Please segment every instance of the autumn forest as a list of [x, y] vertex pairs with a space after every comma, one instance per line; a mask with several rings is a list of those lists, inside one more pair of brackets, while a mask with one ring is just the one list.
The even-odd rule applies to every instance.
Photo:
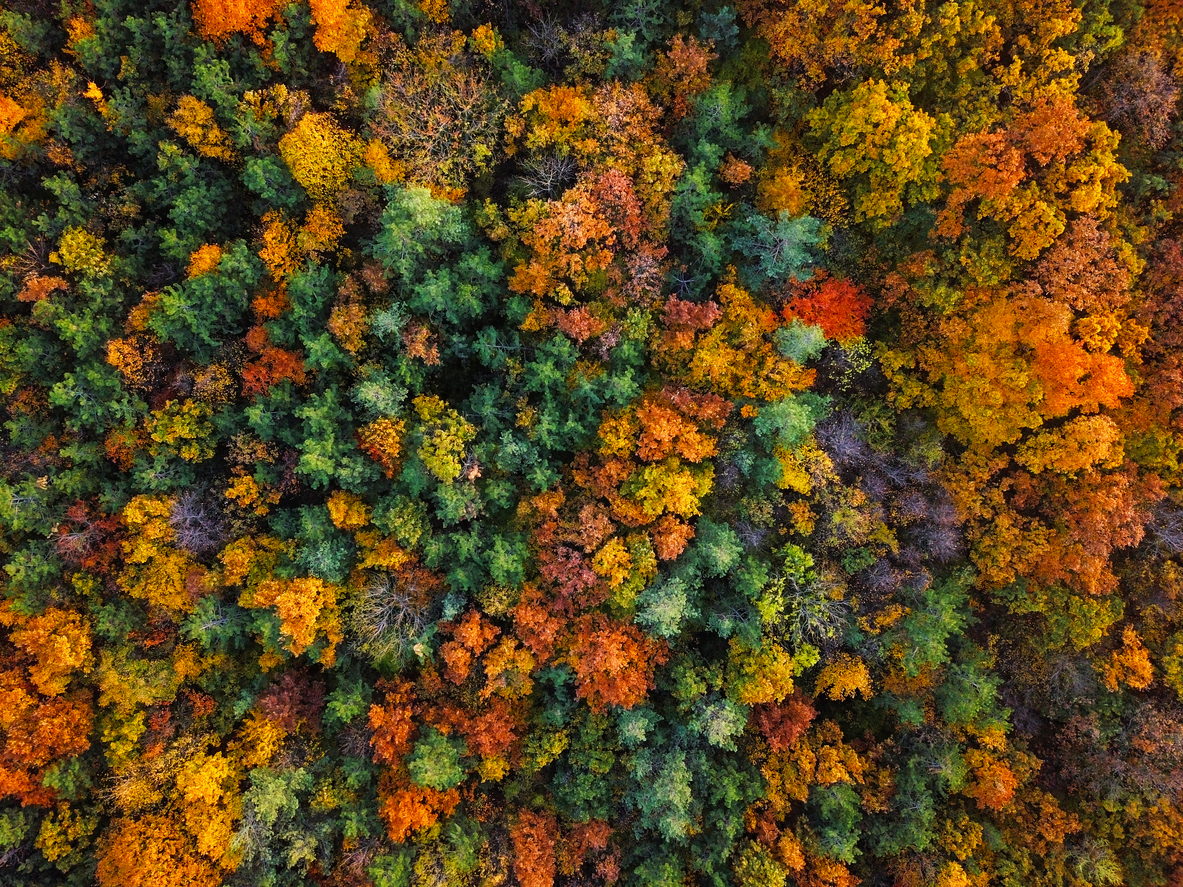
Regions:
[[19, 887], [1183, 887], [1183, 2], [1144, 0], [0, 0], [0, 885]]

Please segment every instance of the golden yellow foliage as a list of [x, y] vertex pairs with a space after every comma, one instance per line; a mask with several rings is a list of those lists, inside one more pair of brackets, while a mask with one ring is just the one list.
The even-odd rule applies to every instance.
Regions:
[[234, 159], [235, 155], [228, 135], [218, 124], [213, 110], [209, 105], [190, 95], [185, 95], [179, 100], [177, 109], [169, 116], [168, 125], [183, 138], [195, 151], [204, 156], [227, 161]]
[[450, 14], [447, 0], [419, 0], [416, 4], [420, 10], [432, 22], [438, 24], [446, 24], [449, 20]]
[[126, 338], [111, 338], [107, 344], [107, 362], [119, 371], [127, 385], [134, 388], [147, 388], [153, 376], [153, 365], [158, 357], [157, 350], [158, 342], [153, 336], [134, 334]]
[[281, 623], [282, 632], [288, 637], [287, 650], [294, 655], [301, 655], [322, 636], [327, 642], [319, 661], [327, 665], [334, 660], [335, 646], [342, 638], [339, 613], [337, 607], [337, 587], [313, 576], [288, 580], [266, 579], [252, 592], [243, 595], [240, 601], [246, 607], [274, 607]]
[[834, 661], [823, 668], [817, 679], [814, 695], [818, 696], [824, 693], [832, 700], [850, 699], [858, 692], [865, 700], [871, 698], [872, 692], [870, 673], [865, 663], [859, 658], [842, 652]]
[[262, 223], [266, 226], [263, 235], [264, 246], [258, 254], [270, 272], [274, 280], [278, 281], [297, 270], [300, 266], [299, 250], [293, 225], [280, 211], [272, 210], [263, 216]]
[[354, 530], [363, 528], [369, 524], [370, 518], [370, 512], [368, 507], [360, 496], [339, 490], [335, 490], [328, 498], [327, 505], [332, 523], [336, 528], [344, 530]]
[[61, 264], [68, 271], [88, 276], [101, 276], [110, 272], [110, 261], [105, 252], [105, 245], [102, 239], [79, 227], [68, 227], [63, 234], [57, 252], [50, 254], [50, 260]]
[[1135, 689], [1145, 689], [1153, 682], [1154, 674], [1148, 651], [1135, 628], [1127, 625], [1123, 631], [1121, 648], [1113, 652], [1109, 659], [1100, 666], [1102, 680], [1109, 692], [1117, 692], [1123, 684]]
[[27, 115], [25, 109], [6, 95], [0, 93], [0, 134], [7, 134], [13, 131], [16, 127]]
[[476, 28], [469, 37], [469, 47], [487, 58], [504, 46], [501, 36], [493, 26], [486, 23]]
[[238, 789], [241, 774], [235, 762], [222, 753], [218, 752], [212, 755], [198, 754], [186, 761], [177, 777], [177, 786], [185, 802], [183, 807], [185, 827], [196, 840], [199, 852], [229, 870], [236, 867], [237, 856], [233, 851], [232, 839], [237, 821], [241, 816], [241, 799]]
[[375, 177], [380, 184], [388, 184], [403, 181], [406, 174], [405, 166], [400, 162], [392, 159], [389, 150], [384, 143], [376, 139], [372, 139], [367, 143], [362, 158], [363, 163], [373, 171]]
[[313, 23], [316, 28], [313, 38], [314, 44], [318, 50], [335, 54], [342, 63], [349, 64], [356, 60], [360, 46], [372, 27], [373, 14], [363, 5], [355, 6], [351, 0], [309, 0]]
[[181, 832], [177, 821], [165, 812], [132, 819], [117, 819], [111, 824], [99, 849], [97, 876], [99, 887], [216, 887], [223, 882], [222, 874], [215, 865], [199, 855], [188, 837]]
[[53, 861], [64, 857], [78, 850], [87, 843], [84, 839], [94, 832], [98, 825], [98, 818], [66, 803], [59, 803], [55, 812], [43, 819], [36, 843], [37, 847], [48, 860]]
[[748, 705], [783, 701], [793, 690], [793, 676], [796, 665], [779, 644], [767, 643], [757, 650], [751, 649], [736, 639], [731, 639], [727, 664], [729, 692], [740, 704]]
[[122, 517], [129, 533], [122, 544], [126, 566], [117, 579], [120, 586], [130, 597], [148, 600], [152, 604], [168, 610], [187, 612], [193, 610], [194, 600], [187, 587], [187, 579], [192, 571], [199, 569], [189, 555], [175, 548], [176, 536], [169, 520], [175, 502], [169, 497], [143, 495], [132, 499], [123, 510]]
[[221, 404], [233, 400], [236, 383], [233, 375], [223, 363], [215, 363], [197, 371], [194, 376], [193, 393], [195, 399], [204, 404]]
[[362, 451], [382, 465], [388, 477], [392, 476], [399, 463], [399, 459], [402, 449], [402, 438], [405, 432], [406, 425], [404, 421], [382, 417], [360, 428], [358, 432]]
[[238, 738], [231, 744], [231, 750], [240, 761], [242, 766], [249, 769], [268, 766], [272, 759], [282, 746], [287, 734], [283, 727], [275, 720], [267, 717], [257, 709], [252, 709], [243, 721]]
[[314, 112], [305, 114], [291, 131], [280, 139], [279, 152], [293, 175], [315, 202], [331, 202], [346, 187], [354, 169], [362, 162], [363, 144], [354, 134], [344, 129], [327, 113]]
[[215, 430], [210, 420], [212, 411], [208, 404], [187, 399], [182, 401], [167, 401], [162, 409], [153, 411], [147, 425], [150, 436], [155, 445], [149, 448], [152, 454], [173, 453], [186, 461], [199, 462], [212, 458], [214, 451], [211, 438]]
[[291, 552], [290, 544], [271, 536], [252, 535], [235, 540], [222, 549], [219, 555], [223, 568], [222, 583], [229, 586], [242, 584], [252, 588], [270, 577], [281, 555]]
[[593, 557], [592, 566], [596, 574], [606, 579], [610, 588], [616, 588], [623, 584], [628, 577], [632, 567], [632, 560], [630, 554], [623, 541], [618, 537], [613, 537], [600, 548]]
[[477, 429], [439, 398], [433, 395], [416, 397], [413, 403], [421, 419], [425, 424], [421, 444], [417, 452], [430, 472], [443, 483], [451, 484], [460, 476], [462, 469], [461, 460], [468, 444], [476, 435]]
[[345, 232], [342, 222], [338, 214], [326, 206], [318, 204], [310, 210], [297, 234], [297, 242], [300, 250], [307, 253], [314, 253], [333, 249]]

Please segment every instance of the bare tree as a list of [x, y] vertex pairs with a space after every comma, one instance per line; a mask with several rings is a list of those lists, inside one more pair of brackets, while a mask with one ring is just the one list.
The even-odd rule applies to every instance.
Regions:
[[527, 187], [532, 198], [549, 200], [558, 198], [575, 182], [577, 174], [577, 163], [570, 157], [551, 155], [529, 160], [524, 166], [524, 174], [521, 178]]
[[1119, 55], [1110, 68], [1100, 90], [1108, 121], [1126, 134], [1139, 136], [1149, 147], [1158, 149], [1169, 140], [1171, 122], [1176, 115], [1179, 96], [1179, 82], [1164, 65], [1158, 56], [1147, 52], [1132, 52]]
[[177, 538], [177, 543], [181, 548], [198, 557], [209, 555], [218, 548], [224, 539], [225, 529], [221, 514], [207, 502], [205, 491], [188, 490], [175, 499], [169, 519]]
[[353, 611], [352, 628], [362, 647], [377, 660], [391, 656], [401, 657], [410, 652], [415, 640], [425, 631], [432, 620], [432, 598], [426, 589], [418, 587], [414, 577], [407, 578], [388, 572], [375, 573], [363, 588], [361, 599]]

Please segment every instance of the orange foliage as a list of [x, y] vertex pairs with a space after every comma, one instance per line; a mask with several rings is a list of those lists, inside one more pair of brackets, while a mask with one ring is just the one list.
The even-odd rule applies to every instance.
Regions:
[[18, 300], [24, 302], [36, 302], [48, 299], [52, 292], [68, 289], [68, 282], [63, 278], [51, 276], [32, 276], [26, 280], [23, 287], [17, 295]]
[[753, 708], [753, 718], [756, 726], [774, 752], [784, 751], [793, 746], [808, 728], [817, 714], [808, 698], [798, 690], [791, 696], [779, 703], [766, 703]]
[[243, 33], [259, 44], [263, 43], [262, 31], [286, 4], [283, 0], [193, 0], [193, 17], [201, 38], [222, 42], [233, 33]]
[[1101, 666], [1102, 681], [1110, 692], [1117, 692], [1122, 684], [1140, 690], [1147, 688], [1154, 680], [1154, 670], [1150, 660], [1149, 653], [1135, 629], [1131, 626], [1125, 626], [1122, 636], [1122, 646], [1111, 655]]
[[89, 750], [94, 714], [91, 693], [81, 690], [47, 699], [38, 699], [32, 686], [14, 671], [1, 671], [0, 676], [0, 736], [4, 737], [0, 751], [0, 797], [14, 796], [24, 804], [48, 805], [56, 793], [43, 785], [41, 776], [45, 768], [54, 761], [79, 755]]
[[902, 43], [888, 25], [887, 7], [862, 0], [741, 0], [737, 5], [742, 18], [770, 47], [773, 54], [785, 69], [793, 73], [804, 88], [812, 90], [821, 85], [831, 73], [867, 68], [894, 69], [893, 56]]
[[4, 605], [0, 605], [0, 622], [10, 626], [17, 625], [10, 632], [10, 641], [34, 660], [28, 670], [30, 679], [39, 692], [46, 696], [57, 696], [64, 693], [74, 673], [87, 674], [93, 669], [92, 640], [89, 626], [78, 613], [51, 607], [39, 616], [20, 620]]
[[693, 347], [695, 333], [702, 330], [709, 330], [722, 316], [722, 312], [717, 303], [713, 301], [698, 303], [681, 300], [671, 295], [663, 309], [663, 322], [666, 329], [660, 341], [659, 350], [685, 350]]
[[723, 317], [692, 342], [683, 336], [665, 342], [660, 359], [662, 366], [693, 388], [709, 390], [726, 398], [743, 397], [770, 401], [781, 400], [793, 391], [806, 387], [813, 382], [814, 372], [800, 369], [794, 362], [781, 356], [769, 339], [781, 323], [776, 312], [733, 283], [724, 283], [718, 288]]
[[258, 254], [270, 272], [274, 280], [279, 281], [299, 268], [299, 250], [293, 225], [282, 213], [272, 210], [263, 217], [262, 222], [266, 226], [263, 233], [263, 247]]
[[318, 204], [307, 213], [304, 223], [298, 231], [297, 238], [299, 249], [306, 253], [314, 254], [334, 248], [345, 232], [340, 216], [333, 210], [323, 205]]
[[942, 320], [935, 334], [915, 354], [921, 366], [943, 383], [940, 390], [930, 392], [924, 400], [938, 407], [938, 424], [965, 444], [993, 446], [1018, 441], [1024, 428], [1039, 427], [1045, 418], [1057, 418], [1075, 409], [1091, 414], [1102, 407], [1115, 407], [1134, 390], [1122, 361], [1114, 355], [1090, 353], [1072, 335], [1073, 314], [1068, 307], [1017, 288], [988, 295], [972, 310]]
[[647, 637], [633, 625], [617, 621], [599, 613], [583, 615], [572, 626], [570, 646], [566, 661], [576, 673], [576, 696], [587, 701], [593, 711], [602, 711], [609, 705], [631, 708], [641, 702], [652, 687], [654, 669], [666, 661], [669, 654], [666, 646]]
[[541, 297], [548, 296], [563, 304], [568, 304], [574, 295], [585, 287], [594, 275], [604, 271], [613, 259], [616, 237], [611, 225], [601, 213], [587, 186], [567, 190], [561, 201], [551, 201], [541, 216], [523, 234], [523, 243], [530, 252], [530, 259], [517, 264], [508, 284], [512, 291]]
[[451, 630], [454, 639], [443, 644], [440, 649], [440, 653], [447, 665], [445, 676], [454, 683], [461, 684], [468, 676], [473, 660], [492, 644], [501, 631], [474, 609], [469, 611]]
[[474, 717], [469, 714], [464, 717], [458, 727], [469, 748], [486, 758], [496, 758], [505, 756], [518, 737], [516, 721], [507, 701], [501, 698], [492, 699], [486, 712]]
[[223, 253], [221, 246], [206, 243], [191, 254], [187, 273], [187, 277], [191, 279], [216, 270]]
[[1010, 239], [1009, 252], [1019, 259], [1034, 259], [1062, 233], [1067, 226], [1066, 212], [1106, 215], [1112, 207], [1116, 185], [1129, 175], [1115, 160], [1117, 136], [1102, 123], [1091, 123], [1069, 96], [1057, 93], [1037, 98], [1013, 117], [1005, 131], [964, 134], [942, 158], [942, 170], [951, 190], [946, 205], [938, 215], [936, 232], [943, 237], [960, 237], [966, 229], [966, 210], [977, 201], [977, 219], [992, 218], [1004, 227]]
[[972, 774], [972, 783], [962, 793], [975, 799], [980, 809], [1003, 810], [1011, 804], [1019, 781], [1010, 766], [987, 752], [971, 749], [965, 753], [966, 763], [970, 766]]
[[336, 490], [330, 494], [326, 504], [330, 515], [330, 519], [334, 526], [343, 530], [355, 530], [363, 528], [369, 524], [370, 518], [370, 511], [364, 500], [358, 495]]
[[223, 882], [222, 873], [217, 866], [197, 853], [192, 841], [181, 832], [177, 824], [177, 818], [166, 814], [149, 814], [136, 819], [118, 819], [111, 825], [99, 849], [97, 878], [100, 887], [216, 887]]
[[611, 167], [631, 180], [648, 226], [661, 229], [668, 214], [670, 195], [684, 165], [683, 161], [665, 145], [655, 127], [661, 115], [639, 84], [628, 86], [614, 81], [594, 91], [585, 87], [556, 85], [537, 90], [524, 97], [520, 106], [521, 117], [509, 120], [508, 127], [512, 136], [524, 136], [520, 143], [516, 140], [509, 145], [511, 155], [522, 145], [531, 152], [572, 154], [587, 168]]
[[243, 383], [242, 390], [243, 396], [264, 395], [276, 384], [287, 379], [298, 385], [304, 384], [307, 378], [302, 356], [297, 352], [285, 350], [271, 345], [266, 329], [260, 325], [249, 330], [245, 341], [250, 349], [258, 354], [257, 359], [245, 365], [241, 371]]
[[407, 356], [413, 359], [420, 359], [428, 366], [440, 366], [439, 350], [431, 330], [427, 325], [417, 322], [410, 322], [402, 334], [402, 343]]
[[282, 631], [288, 638], [287, 650], [298, 656], [310, 647], [321, 635], [327, 640], [327, 646], [319, 659], [326, 664], [332, 663], [335, 646], [342, 638], [337, 605], [337, 587], [314, 577], [286, 580], [267, 579], [249, 593], [242, 596], [241, 603], [249, 607], [274, 607], [280, 619]]
[[655, 554], [660, 560], [673, 560], [679, 556], [693, 537], [695, 532], [691, 524], [680, 521], [672, 515], [667, 514], [662, 517], [649, 528]]
[[384, 773], [380, 779], [379, 788], [380, 814], [387, 827], [388, 834], [391, 840], [400, 843], [406, 841], [412, 832], [429, 828], [441, 818], [450, 815], [460, 801], [460, 795], [457, 789], [442, 791], [421, 787], [412, 783], [404, 767], [395, 767]]
[[795, 318], [808, 325], [820, 326], [827, 338], [842, 341], [863, 336], [865, 332], [865, 324], [873, 302], [863, 289], [846, 278], [831, 278], [822, 271], [810, 281], [798, 287], [796, 292], [786, 305], [784, 311], [786, 321]]
[[720, 180], [733, 187], [737, 187], [749, 181], [754, 171], [751, 164], [734, 157], [730, 152], [726, 157], [718, 172]]
[[144, 334], [133, 334], [126, 338], [112, 338], [107, 341], [107, 362], [118, 370], [130, 387], [142, 389], [147, 388], [155, 377], [157, 367], [160, 361], [160, 343], [155, 336]]
[[600, 454], [626, 456], [635, 454], [644, 461], [655, 462], [676, 455], [694, 464], [716, 454], [715, 438], [701, 429], [720, 430], [732, 409], [732, 403], [714, 395], [696, 395], [685, 389], [676, 389], [668, 386], [659, 392], [646, 394], [640, 403], [620, 414], [608, 415], [600, 427]]
[[553, 816], [523, 810], [509, 832], [514, 852], [514, 873], [522, 887], [553, 887], [556, 871], [556, 857], [555, 853], [558, 836], [557, 822]]
[[365, 347], [366, 341], [365, 334], [369, 331], [368, 318], [364, 304], [356, 301], [346, 301], [335, 304], [331, 311], [327, 326], [329, 330], [347, 352], [356, 355]]
[[398, 764], [410, 749], [411, 739], [415, 731], [414, 716], [415, 712], [413, 687], [407, 680], [384, 683], [385, 697], [381, 705], [371, 705], [368, 722], [372, 732], [371, 742], [375, 763], [391, 765]]
[[515, 634], [540, 662], [546, 662], [554, 655], [557, 638], [563, 627], [564, 621], [552, 608], [544, 593], [537, 586], [527, 585], [523, 590], [520, 600], [512, 612]]
[[360, 428], [358, 434], [361, 450], [383, 466], [387, 477], [393, 477], [399, 463], [402, 450], [402, 438], [405, 431], [405, 421], [382, 417]]
[[656, 68], [651, 76], [651, 93], [657, 102], [667, 108], [673, 119], [680, 119], [690, 112], [693, 98], [710, 86], [709, 63], [718, 57], [693, 36], [685, 38], [679, 33], [672, 38], [670, 51], [658, 56]]

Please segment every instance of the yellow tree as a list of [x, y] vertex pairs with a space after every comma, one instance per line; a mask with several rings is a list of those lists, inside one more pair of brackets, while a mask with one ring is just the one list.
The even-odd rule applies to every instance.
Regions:
[[293, 176], [316, 202], [332, 202], [347, 185], [353, 172], [361, 163], [364, 145], [353, 133], [344, 129], [328, 113], [310, 112], [301, 117], [294, 128], [280, 139], [279, 151]]

